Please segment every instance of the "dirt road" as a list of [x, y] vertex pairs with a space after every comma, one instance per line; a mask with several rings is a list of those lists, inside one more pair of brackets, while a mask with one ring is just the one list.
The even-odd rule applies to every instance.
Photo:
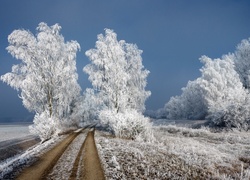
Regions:
[[[21, 180], [34, 179], [34, 180], [39, 179], [69, 179], [66, 177], [64, 177], [66, 171], [70, 173], [70, 179], [105, 179], [104, 174], [98, 155], [94, 139], [94, 130], [80, 130], [82, 131], [72, 133], [69, 135], [52, 149], [40, 157], [38, 161], [37, 161], [31, 166], [24, 169], [19, 175], [17, 179]], [[51, 173], [54, 167], [60, 162], [59, 158], [67, 159], [67, 156], [73, 154], [77, 154], [73, 161], [75, 162], [68, 162], [74, 164], [72, 169], [68, 169], [63, 166], [59, 166], [56, 168], [62, 168], [59, 170], [55, 170], [62, 172], [60, 177], [57, 176], [53, 177], [53, 173]], [[70, 152], [70, 147], [73, 141], [77, 144], [81, 143], [81, 148], [77, 149], [78, 153]], [[76, 141], [78, 135], [86, 133], [87, 135], [85, 140], [81, 142]]]
[[84, 152], [84, 158], [83, 156], [84, 163], [83, 170], [82, 168], [83, 174], [83, 179], [86, 180], [104, 180], [105, 178], [104, 174], [100, 161], [97, 150], [94, 138], [94, 131], [90, 131], [87, 136], [85, 141]]

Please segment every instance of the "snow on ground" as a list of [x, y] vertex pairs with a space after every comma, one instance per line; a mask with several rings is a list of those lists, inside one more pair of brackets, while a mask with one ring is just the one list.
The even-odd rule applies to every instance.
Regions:
[[47, 141], [42, 144], [39, 144], [33, 147], [32, 147], [23, 153], [7, 159], [6, 160], [1, 162], [0, 165], [0, 179], [13, 179], [13, 177], [21, 171], [24, 167], [28, 166], [37, 160], [37, 158], [43, 154], [44, 153], [51, 149], [59, 142], [63, 139], [64, 139], [66, 135], [61, 135], [63, 136], [56, 137]]
[[186, 164], [184, 160], [173, 154], [162, 148], [157, 144], [137, 142], [129, 140], [113, 138], [103, 137], [103, 135], [97, 135], [96, 140], [99, 153], [102, 160], [106, 175], [107, 179], [179, 179], [184, 178], [194, 179], [198, 177], [206, 178], [210, 177], [210, 172], [202, 171], [202, 167], [193, 167]]
[[73, 167], [78, 154], [83, 143], [87, 135], [87, 131], [84, 132], [86, 133], [82, 133], [78, 136], [74, 140], [59, 159], [57, 163], [53, 168], [53, 169], [49, 175], [48, 174], [47, 180], [51, 179], [52, 180], [64, 180], [70, 179], [71, 171]]
[[206, 122], [207, 124], [207, 120], [177, 120], [161, 119], [155, 119], [151, 118], [151, 121], [153, 125], [154, 126], [171, 125], [175, 125], [179, 127], [199, 127], [205, 124]]
[[9, 124], [0, 124], [0, 142], [3, 141], [14, 139], [21, 138], [31, 135], [31, 134], [28, 127], [31, 124], [29, 123], [15, 124], [11, 123]]
[[183, 159], [186, 163], [190, 165], [202, 167], [211, 171], [214, 177], [227, 179], [244, 179], [242, 178], [249, 179], [250, 177], [250, 168], [249, 164], [250, 156], [250, 145], [249, 132], [240, 132], [236, 131], [215, 133], [212, 132], [208, 129], [195, 129], [179, 127], [172, 125], [168, 125], [170, 126], [155, 127], [155, 135], [159, 145], [170, 153], [172, 153]]
[[[105, 132], [96, 131], [96, 137], [95, 138], [100, 157], [102, 161], [107, 179], [197, 179], [250, 179], [250, 132], [242, 132], [235, 130], [224, 132], [213, 132], [209, 129], [205, 128], [195, 129], [190, 128], [184, 124], [169, 123], [169, 125], [160, 126], [153, 126], [153, 133], [156, 140], [153, 142], [142, 142], [116, 138]], [[0, 179], [12, 177], [10, 173], [14, 168], [16, 172], [21, 171], [17, 167], [25, 164], [29, 164], [45, 151], [65, 137], [61, 136], [29, 149], [21, 155], [10, 158], [5, 161], [0, 163]], [[77, 153], [70, 155], [69, 159], [65, 158], [61, 158], [62, 162], [59, 163], [59, 166], [64, 166], [70, 169]], [[82, 135], [76, 139], [70, 148], [77, 150], [85, 137]], [[67, 164], [69, 160], [72, 164]], [[55, 173], [57, 168], [55, 167]], [[53, 176], [56, 177], [52, 172]]]
[[123, 139], [114, 138], [110, 135], [99, 132], [96, 133], [96, 142], [105, 171], [106, 175], [110, 179], [134, 179], [138, 178], [143, 179], [229, 179], [250, 179], [250, 132], [243, 132], [235, 131], [215, 133], [205, 128], [197, 129], [193, 129], [186, 127], [181, 127], [174, 125], [169, 125], [167, 126], [157, 126], [153, 128], [156, 141], [151, 143], [139, 142]]
[[14, 123], [5, 124], [7, 123], [3, 124], [0, 124], [0, 162], [5, 159], [16, 155], [21, 153], [32, 146], [40, 141], [39, 137], [30, 133], [29, 130], [28, 125], [29, 127], [30, 123], [18, 123], [20, 124]]

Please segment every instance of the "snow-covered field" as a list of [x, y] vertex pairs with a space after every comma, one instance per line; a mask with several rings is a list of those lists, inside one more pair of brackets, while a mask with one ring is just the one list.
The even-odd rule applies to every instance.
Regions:
[[0, 124], [0, 142], [3, 141], [14, 139], [21, 138], [31, 135], [29, 131], [28, 125], [29, 127], [30, 123], [14, 124], [15, 123], [6, 124], [2, 124], [4, 123]]
[[207, 120], [177, 120], [161, 119], [151, 119], [151, 122], [153, 126], [171, 125], [175, 125], [179, 127], [200, 127], [207, 123]]
[[28, 126], [31, 124], [29, 123], [22, 123], [16, 124], [12, 123], [6, 124], [7, 123], [3, 124], [0, 124], [0, 162], [1, 162], [6, 159], [9, 158], [13, 157], [23, 152], [32, 146], [40, 142], [40, 141], [39, 137], [34, 135], [30, 134]]
[[[161, 125], [159, 124], [165, 120], [160, 120], [154, 124], [158, 126], [153, 126], [153, 133], [156, 139], [152, 142], [143, 142], [126, 139], [115, 138], [111, 135], [102, 131], [96, 131], [95, 136], [97, 146], [107, 179], [195, 179], [250, 179], [250, 132], [241, 132], [236, 130], [220, 132], [214, 132], [207, 128], [193, 129], [189, 127], [192, 123], [187, 124], [183, 121], [175, 122], [166, 122]], [[44, 144], [40, 144], [35, 148], [21, 155], [0, 164], [0, 171], [5, 170], [7, 174], [13, 168], [17, 167], [21, 164], [35, 160], [31, 157], [37, 157], [40, 153], [64, 137], [60, 137], [52, 140]], [[204, 123], [195, 121], [195, 124]], [[78, 139], [74, 140], [77, 145]], [[23, 127], [19, 126], [14, 128], [20, 127], [26, 129]]]
[[37, 158], [43, 154], [45, 152], [46, 152], [51, 149], [58, 143], [63, 139], [65, 138], [65, 135], [62, 136], [53, 138], [41, 144], [40, 143], [24, 152], [13, 157], [9, 158], [4, 161], [0, 162], [0, 179], [13, 179], [13, 175], [14, 177], [16, 173], [17, 174], [26, 166], [28, 166], [37, 160]]

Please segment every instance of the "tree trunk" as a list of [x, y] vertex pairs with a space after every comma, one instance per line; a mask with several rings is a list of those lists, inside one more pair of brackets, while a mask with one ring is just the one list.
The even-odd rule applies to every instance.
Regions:
[[49, 90], [48, 95], [48, 100], [49, 112], [51, 118], [52, 116], [52, 107], [53, 109], [52, 104], [52, 94], [51, 90]]
[[115, 107], [117, 114], [119, 112], [118, 101], [118, 96], [116, 92], [116, 94]]

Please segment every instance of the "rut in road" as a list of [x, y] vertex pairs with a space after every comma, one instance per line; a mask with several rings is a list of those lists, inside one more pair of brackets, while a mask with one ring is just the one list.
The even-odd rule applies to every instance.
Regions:
[[[99, 157], [94, 138], [94, 130], [88, 132], [87, 136], [81, 148], [75, 161], [73, 169], [70, 178], [70, 180], [78, 179], [89, 180], [105, 180], [105, 177], [103, 169]], [[77, 172], [79, 172], [80, 170], [80, 174], [78, 175]], [[79, 176], [81, 177], [77, 177], [77, 176]]]
[[38, 179], [45, 179], [48, 174], [57, 162], [58, 160], [67, 148], [72, 142], [81, 132], [81, 131], [77, 132], [72, 133], [57, 145], [52, 149], [40, 157], [38, 161], [31, 166], [24, 169], [21, 173], [17, 178], [19, 180]]
[[[68, 152], [72, 146], [72, 142], [80, 143], [83, 145], [79, 146], [77, 157], [75, 158], [73, 167], [69, 178], [70, 180], [77, 179], [89, 179], [87, 180], [96, 179], [100, 180], [105, 179], [104, 172], [99, 158], [94, 138], [94, 130], [88, 132], [87, 136], [84, 141], [79, 141], [80, 136], [76, 138], [79, 134], [83, 133], [86, 130], [80, 130], [82, 131], [74, 132], [69, 135], [52, 149], [41, 156], [38, 161], [33, 164], [32, 166], [25, 168], [17, 178], [21, 180], [34, 179], [63, 179], [67, 178], [63, 176], [64, 173], [60, 174], [56, 177], [50, 174], [55, 166], [60, 166], [59, 159], [63, 158], [68, 157], [66, 150], [67, 148], [67, 152], [72, 154], [72, 151]], [[59, 173], [65, 171], [65, 169], [59, 169]], [[60, 167], [64, 168], [64, 166]]]
[[102, 168], [95, 142], [94, 137], [94, 131], [90, 131], [87, 136], [85, 142], [84, 154], [85, 154], [83, 158], [84, 162], [83, 171], [83, 179], [88, 180], [104, 180], [105, 178], [103, 168]]

